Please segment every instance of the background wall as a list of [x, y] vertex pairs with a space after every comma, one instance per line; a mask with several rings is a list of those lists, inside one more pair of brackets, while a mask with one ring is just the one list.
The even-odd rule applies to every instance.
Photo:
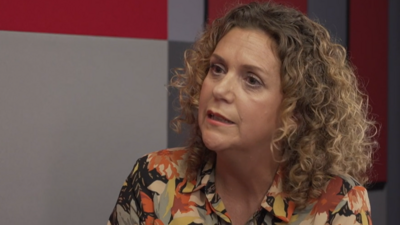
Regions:
[[[0, 211], [1, 224], [105, 224], [117, 198], [119, 189], [137, 158], [148, 152], [182, 144], [185, 134], [177, 135], [168, 128], [168, 122], [175, 114], [172, 103], [177, 93], [167, 90], [166, 86], [171, 75], [170, 69], [181, 66], [183, 51], [191, 45], [207, 18], [211, 19], [223, 11], [230, 1], [218, 0], [175, 0], [119, 1], [118, 5], [104, 1], [98, 2], [72, 0], [65, 3], [60, 0], [42, 0], [32, 3], [26, 0], [0, 1]], [[388, 167], [386, 186], [382, 189], [369, 191], [375, 225], [396, 224], [396, 204], [400, 201], [399, 188], [400, 169], [398, 164], [400, 143], [399, 99], [400, 47], [400, 26], [394, 21], [400, 21], [400, 3], [396, 0], [379, 1], [339, 0], [280, 0], [296, 7], [322, 23], [332, 32], [338, 42], [348, 47], [355, 62], [359, 59], [355, 45], [360, 42], [361, 55], [367, 57], [368, 63], [359, 60], [357, 66], [361, 75], [372, 71], [378, 79], [367, 85], [378, 88], [380, 94], [372, 96], [379, 105], [377, 114], [383, 124], [384, 135], [381, 141], [385, 147], [381, 159], [388, 153], [388, 165], [381, 162], [379, 172], [383, 174]], [[363, 16], [375, 18], [366, 24], [358, 22]], [[352, 29], [361, 34], [358, 38], [350, 35]], [[383, 21], [384, 25], [372, 21]]]

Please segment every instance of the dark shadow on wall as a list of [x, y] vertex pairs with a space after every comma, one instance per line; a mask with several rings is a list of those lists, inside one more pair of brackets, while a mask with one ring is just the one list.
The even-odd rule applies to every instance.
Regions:
[[387, 224], [398, 224], [398, 214], [399, 208], [398, 204], [400, 201], [400, 150], [400, 116], [400, 75], [400, 16], [400, 1], [396, 0], [389, 0], [389, 54], [388, 73], [389, 71], [388, 80], [388, 97], [389, 95], [388, 103], [389, 107], [388, 112], [388, 174], [386, 208], [387, 206]]

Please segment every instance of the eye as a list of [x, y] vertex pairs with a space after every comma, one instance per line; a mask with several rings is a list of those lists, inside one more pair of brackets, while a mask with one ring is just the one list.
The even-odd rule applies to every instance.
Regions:
[[211, 64], [210, 67], [210, 71], [215, 75], [220, 75], [224, 73], [225, 72], [223, 67], [219, 64]]
[[246, 74], [245, 80], [248, 85], [252, 87], [257, 87], [262, 86], [262, 81], [256, 76], [252, 74], [248, 74], [247, 76]]

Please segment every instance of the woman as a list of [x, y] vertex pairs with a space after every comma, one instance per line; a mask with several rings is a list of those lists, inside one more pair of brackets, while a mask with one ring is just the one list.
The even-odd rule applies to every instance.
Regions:
[[368, 196], [363, 184], [367, 181], [367, 171], [371, 166], [371, 153], [376, 146], [374, 122], [368, 118], [367, 96], [360, 91], [352, 67], [346, 60], [346, 53], [344, 47], [331, 42], [328, 32], [320, 25], [312, 21], [296, 10], [272, 3], [251, 3], [233, 8], [223, 17], [214, 21], [205, 31], [191, 50], [185, 52], [185, 69], [172, 80], [172, 85], [180, 90], [181, 115], [174, 120], [178, 132], [182, 122], [192, 125], [191, 137], [186, 148], [167, 149], [149, 154], [138, 160], [123, 186], [117, 203], [108, 224], [331, 224], [371, 224]]

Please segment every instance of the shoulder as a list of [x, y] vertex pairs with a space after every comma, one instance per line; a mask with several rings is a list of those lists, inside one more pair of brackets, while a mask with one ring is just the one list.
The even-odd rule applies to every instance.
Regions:
[[138, 160], [133, 170], [142, 173], [149, 173], [153, 176], [150, 177], [157, 177], [167, 179], [167, 180], [175, 178], [184, 178], [186, 169], [186, 159], [188, 154], [188, 150], [180, 147], [181, 148], [175, 148], [165, 149], [158, 151], [150, 153], [138, 159]]
[[357, 181], [350, 177], [339, 176], [335, 176], [330, 180], [324, 193], [326, 197], [326, 195], [331, 196], [336, 195], [341, 200], [339, 205], [337, 205], [335, 211], [339, 210], [342, 206], [347, 204], [348, 209], [354, 212], [358, 212], [363, 210], [366, 211], [370, 211], [370, 205], [368, 195], [366, 188], [359, 184]]
[[[181, 181], [185, 170], [187, 150], [183, 148], [176, 148], [172, 149], [166, 149], [150, 153], [138, 159], [128, 177], [125, 181], [121, 189], [117, 203], [109, 219], [111, 224], [126, 224], [126, 220], [136, 224], [140, 224], [146, 221], [146, 224], [160, 222], [156, 214], [155, 204], [168, 205], [169, 201], [175, 194], [175, 189], [176, 181]], [[165, 211], [162, 215], [167, 218], [169, 214]], [[156, 192], [160, 198], [153, 198]]]
[[354, 224], [371, 224], [370, 213], [370, 205], [367, 190], [356, 181], [350, 177], [338, 176], [333, 176], [328, 183], [320, 197], [313, 202], [314, 203], [312, 208], [311, 215], [317, 216], [322, 214], [327, 216], [327, 220], [328, 224], [339, 224], [338, 222], [350, 221]]

